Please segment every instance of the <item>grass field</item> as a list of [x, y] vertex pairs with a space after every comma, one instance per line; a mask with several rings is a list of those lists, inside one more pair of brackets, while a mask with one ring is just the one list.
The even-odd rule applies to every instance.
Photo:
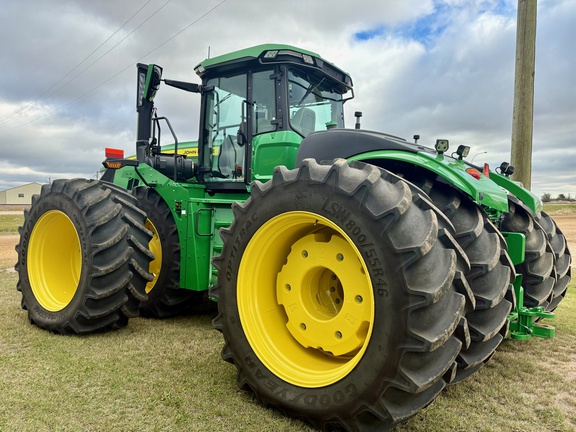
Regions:
[[[118, 331], [79, 337], [54, 335], [29, 324], [26, 313], [20, 308], [20, 294], [15, 290], [17, 274], [3, 269], [0, 273], [0, 431], [312, 431], [307, 425], [259, 405], [250, 394], [236, 389], [235, 368], [220, 359], [221, 335], [210, 327], [215, 310], [207, 308], [194, 314], [167, 320], [132, 319], [127, 328]], [[505, 342], [486, 366], [470, 378], [447, 389], [427, 408], [396, 430], [401, 431], [576, 431], [576, 288], [572, 282], [568, 295], [557, 310], [557, 319], [547, 322], [557, 327], [555, 339]]]
[[16, 234], [18, 231], [18, 227], [22, 225], [24, 220], [23, 212], [22, 214], [0, 214], [0, 234]]
[[549, 203], [544, 205], [544, 209], [548, 214], [553, 215], [572, 215], [576, 214], [576, 204], [561, 204]]

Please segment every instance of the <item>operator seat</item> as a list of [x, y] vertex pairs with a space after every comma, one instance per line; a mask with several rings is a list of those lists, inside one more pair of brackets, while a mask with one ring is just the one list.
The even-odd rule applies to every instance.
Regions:
[[227, 135], [220, 148], [220, 152], [218, 162], [218, 166], [219, 172], [227, 178], [236, 178], [237, 172], [236, 167], [240, 166], [243, 173], [245, 154], [244, 148], [239, 146], [232, 135]]
[[295, 112], [291, 119], [291, 124], [294, 129], [299, 132], [305, 137], [310, 133], [315, 131], [315, 126], [316, 122], [315, 113], [312, 109], [308, 108], [302, 107]]

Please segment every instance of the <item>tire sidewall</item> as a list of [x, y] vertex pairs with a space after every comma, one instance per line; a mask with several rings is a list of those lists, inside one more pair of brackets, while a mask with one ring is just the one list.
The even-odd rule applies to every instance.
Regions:
[[[82, 213], [72, 199], [61, 193], [53, 193], [41, 197], [31, 208], [20, 237], [19, 260], [22, 296], [30, 315], [30, 319], [43, 328], [55, 328], [60, 327], [69, 320], [74, 318], [75, 314], [82, 304], [85, 295], [84, 291], [89, 284], [84, 280], [87, 278], [86, 269], [91, 267], [92, 256], [90, 252], [92, 248], [89, 231]], [[81, 245], [82, 263], [80, 276], [76, 291], [70, 303], [60, 311], [53, 312], [46, 309], [39, 303], [32, 289], [28, 268], [28, 249], [33, 230], [40, 218], [49, 211], [61, 211], [72, 221]], [[58, 251], [47, 251], [47, 253], [58, 253]]]
[[[235, 342], [230, 345], [236, 358], [242, 358], [245, 367], [242, 371], [250, 386], [258, 388], [256, 393], [292, 412], [313, 412], [316, 418], [323, 411], [332, 416], [336, 410], [344, 409], [353, 401], [362, 400], [361, 394], [377, 396], [382, 393], [382, 387], [396, 378], [394, 374], [401, 359], [406, 340], [407, 310], [403, 307], [407, 294], [401, 289], [403, 276], [398, 257], [392, 255], [390, 242], [383, 234], [385, 230], [369, 213], [356, 198], [328, 184], [301, 185], [296, 182], [285, 185], [281, 193], [270, 194], [256, 204], [249, 214], [237, 217], [235, 222], [241, 225], [235, 230], [238, 234], [230, 252], [224, 259], [218, 278], [226, 278], [225, 285], [232, 286], [232, 290], [223, 290], [218, 304], [224, 320], [225, 334]], [[367, 349], [355, 368], [341, 380], [327, 386], [318, 388], [303, 388], [289, 383], [279, 378], [264, 365], [253, 351], [243, 331], [236, 300], [237, 292], [236, 282], [243, 253], [255, 233], [270, 219], [284, 212], [303, 211], [317, 214], [330, 220], [341, 228], [358, 249], [369, 272], [373, 290], [374, 322]], [[354, 410], [354, 406], [348, 406], [348, 411]]]

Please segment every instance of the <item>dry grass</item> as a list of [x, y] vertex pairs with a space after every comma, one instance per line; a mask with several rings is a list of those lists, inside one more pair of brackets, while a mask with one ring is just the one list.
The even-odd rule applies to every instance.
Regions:
[[[219, 353], [223, 342], [220, 334], [210, 328], [214, 310], [205, 310], [193, 315], [163, 321], [138, 318], [131, 320], [128, 327], [119, 331], [79, 337], [54, 335], [30, 325], [20, 306], [20, 294], [15, 290], [17, 275], [6, 270], [0, 270], [0, 431], [175, 431], [312, 431], [307, 425], [259, 405], [250, 394], [237, 390], [235, 368], [221, 360]], [[575, 431], [576, 425], [576, 284], [572, 283], [567, 297], [557, 310], [557, 318], [549, 323], [557, 327], [557, 337], [550, 340], [534, 339], [524, 342], [508, 341], [502, 345], [487, 366], [465, 381], [447, 389], [427, 408], [396, 430], [401, 431]], [[13, 266], [16, 257], [12, 245], [5, 263], [0, 260], [0, 269]]]
[[0, 214], [0, 234], [17, 234], [19, 226], [23, 225], [24, 218], [23, 213], [19, 214]]
[[[139, 431], [184, 430], [207, 431], [219, 430], [234, 431], [307, 431], [309, 426], [258, 405], [251, 395], [236, 389], [234, 367], [220, 360], [221, 335], [210, 328], [213, 312], [205, 311], [199, 314], [161, 321], [136, 318], [124, 330], [80, 337], [54, 335], [30, 325], [19, 305], [20, 296], [15, 290], [17, 274], [0, 272], [0, 380], [0, 431], [99, 430]], [[430, 406], [397, 430], [402, 431], [444, 431], [448, 430], [503, 431], [576, 430], [576, 347], [573, 341], [576, 334], [576, 296], [573, 285], [569, 296], [560, 304], [556, 321], [557, 337], [551, 340], [532, 339], [526, 342], [508, 341], [501, 347], [487, 366], [467, 380], [449, 388]]]
[[133, 318], [128, 327], [119, 331], [78, 337], [54, 335], [29, 324], [19, 304], [20, 296], [15, 289], [17, 277], [15, 273], [0, 272], [0, 366], [0, 431], [173, 431], [177, 430], [212, 431], [218, 430], [275, 431], [309, 430], [304, 424], [256, 404], [252, 396], [237, 389], [234, 368], [220, 359], [222, 336], [211, 328], [212, 311], [206, 311], [197, 315], [162, 321]]
[[544, 211], [552, 216], [567, 215], [572, 215], [572, 216], [576, 214], [576, 204], [544, 204]]

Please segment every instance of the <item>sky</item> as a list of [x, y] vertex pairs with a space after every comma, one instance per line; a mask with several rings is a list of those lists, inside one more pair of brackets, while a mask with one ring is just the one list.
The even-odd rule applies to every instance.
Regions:
[[[452, 150], [462, 143], [471, 147], [469, 159], [495, 167], [510, 159], [514, 77], [517, 0], [365, 0], [361, 2], [296, 0], [120, 0], [97, 1], [71, 0], [2, 0], [0, 11], [0, 68], [0, 191], [31, 182], [45, 183], [58, 178], [95, 178], [103, 160], [105, 147], [121, 148], [128, 154], [134, 154], [136, 122], [136, 62], [160, 64], [164, 69], [163, 78], [200, 82], [192, 69], [205, 58], [263, 43], [290, 44], [315, 52], [348, 72], [353, 77], [355, 98], [345, 104], [347, 127], [354, 127], [354, 111], [363, 111], [362, 127], [411, 139], [419, 133], [421, 145], [433, 146], [437, 138], [449, 138]], [[546, 193], [576, 196], [576, 84], [576, 25], [576, 2], [572, 0], [538, 0], [533, 143], [532, 190], [539, 196]], [[180, 141], [197, 140], [200, 96], [162, 86], [155, 101], [159, 115], [168, 116]]]

